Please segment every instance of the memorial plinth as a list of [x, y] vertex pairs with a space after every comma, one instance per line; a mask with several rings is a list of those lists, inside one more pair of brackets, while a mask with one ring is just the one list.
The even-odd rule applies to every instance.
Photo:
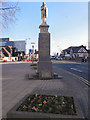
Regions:
[[52, 62], [50, 60], [50, 33], [48, 31], [49, 25], [45, 24], [42, 24], [39, 26], [40, 30], [38, 44], [39, 56], [38, 69], [39, 77], [42, 78], [52, 78]]

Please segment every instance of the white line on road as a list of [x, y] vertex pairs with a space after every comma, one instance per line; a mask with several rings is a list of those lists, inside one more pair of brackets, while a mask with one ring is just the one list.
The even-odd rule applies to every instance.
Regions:
[[79, 72], [83, 72], [82, 71], [75, 68], [70, 68], [71, 69]]

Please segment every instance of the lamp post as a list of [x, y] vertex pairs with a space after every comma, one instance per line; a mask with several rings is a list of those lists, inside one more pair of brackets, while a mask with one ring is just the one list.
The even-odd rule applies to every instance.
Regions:
[[30, 38], [27, 38], [25, 39], [26, 43], [26, 52], [27, 50], [27, 40], [30, 40]]
[[33, 64], [34, 52], [34, 48], [35, 42], [31, 42], [32, 46], [32, 62]]
[[59, 45], [57, 45], [59, 56], [61, 52], [61, 49]]
[[30, 38], [27, 38], [25, 39], [26, 43], [26, 51], [25, 49], [26, 53], [26, 59], [27, 57], [27, 40], [30, 40]]

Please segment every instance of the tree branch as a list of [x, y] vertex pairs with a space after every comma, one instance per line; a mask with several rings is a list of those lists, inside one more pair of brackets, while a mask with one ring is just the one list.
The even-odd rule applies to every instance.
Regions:
[[9, 7], [7, 8], [0, 8], [0, 10], [4, 10], [13, 9], [17, 7]]
[[[11, 25], [11, 23], [15, 23], [16, 20], [18, 19], [16, 18], [16, 14], [19, 13], [20, 9], [18, 5], [18, 3], [7, 3], [7, 2], [2, 2], [2, 6], [0, 6], [0, 20], [1, 22], [0, 22], [0, 27], [2, 25], [2, 28], [8, 28], [9, 23]], [[2, 1], [4, 1], [4, 0], [2, 0]], [[2, 30], [0, 30], [1, 32]], [[0, 0], [1, 1], [1, 0]], [[1, 28], [0, 29], [1, 29]]]

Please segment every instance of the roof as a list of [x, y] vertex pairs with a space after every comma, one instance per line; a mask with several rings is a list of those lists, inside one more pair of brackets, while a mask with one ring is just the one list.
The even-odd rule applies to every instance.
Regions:
[[72, 48], [73, 53], [77, 53], [80, 49], [82, 47], [87, 51], [86, 46], [81, 45], [81, 46], [71, 46], [68, 48], [62, 51], [67, 51], [65, 52], [70, 53], [70, 52]]
[[81, 46], [72, 47], [72, 46], [68, 49], [72, 49], [73, 52], [76, 53], [80, 50]]

